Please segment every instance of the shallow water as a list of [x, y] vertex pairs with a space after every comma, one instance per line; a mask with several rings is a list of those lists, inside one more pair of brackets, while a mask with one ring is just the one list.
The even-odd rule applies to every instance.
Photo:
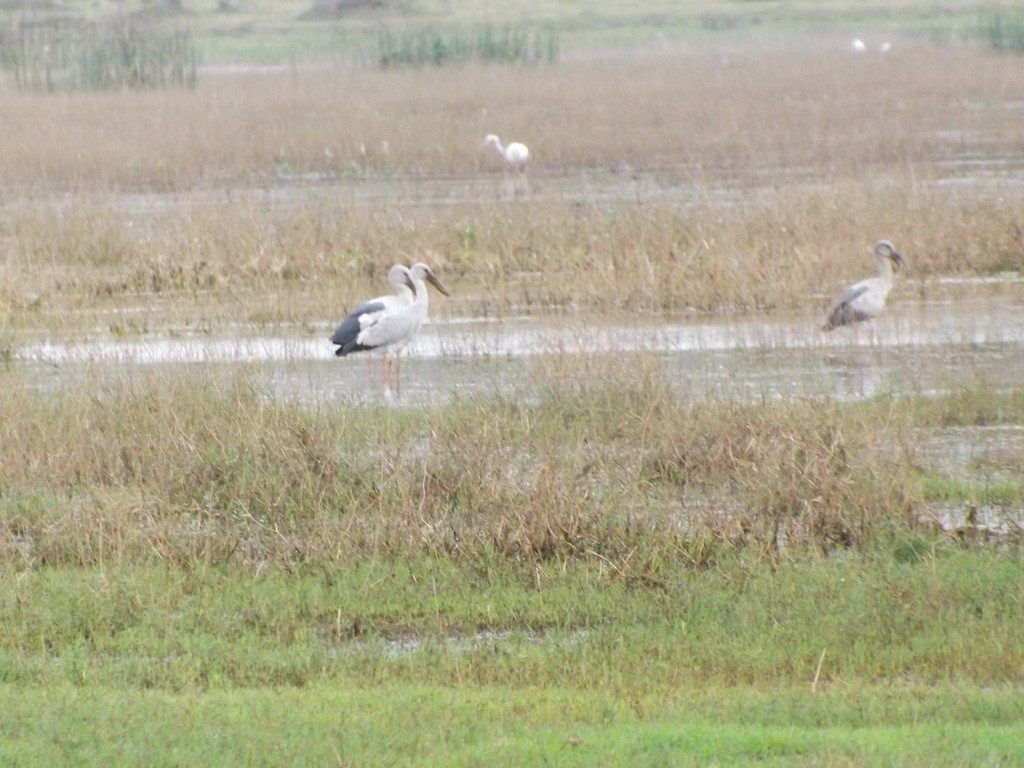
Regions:
[[975, 379], [1002, 389], [1024, 384], [1024, 302], [1018, 289], [955, 301], [916, 302], [903, 300], [877, 321], [824, 334], [817, 328], [820, 318], [809, 316], [751, 315], [709, 320], [691, 318], [633, 322], [530, 318], [435, 320], [427, 324], [401, 364], [401, 394], [382, 392], [378, 357], [356, 355], [337, 360], [327, 339], [333, 324], [325, 321], [321, 336], [312, 336], [298, 328], [281, 327], [271, 333], [245, 326], [229, 334], [113, 340], [106, 336], [69, 342], [39, 341], [16, 348], [13, 356], [35, 386], [59, 388], [81, 378], [126, 375], [145, 369], [199, 365], [231, 375], [243, 368], [273, 396], [309, 402], [356, 404], [383, 400], [410, 405], [441, 402], [453, 396], [500, 392], [530, 397], [541, 356], [595, 354], [624, 357], [643, 352], [656, 356], [673, 385], [695, 397], [728, 396], [756, 399], [808, 395], [863, 397], [888, 392], [929, 392], [946, 390], [958, 382]]

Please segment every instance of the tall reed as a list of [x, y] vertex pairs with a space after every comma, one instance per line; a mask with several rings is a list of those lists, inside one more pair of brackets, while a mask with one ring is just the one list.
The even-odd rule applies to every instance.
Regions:
[[93, 23], [70, 22], [60, 18], [43, 21], [24, 21], [19, 25], [17, 43], [4, 58], [4, 63], [13, 73], [18, 88], [29, 90], [86, 90], [147, 89], [196, 86], [198, 58], [191, 34], [186, 28], [171, 29], [144, 16], [125, 16], [110, 21]]
[[383, 70], [430, 65], [437, 66], [474, 61], [488, 63], [556, 63], [559, 50], [559, 35], [553, 27], [534, 28], [518, 26], [497, 27], [487, 25], [476, 28], [418, 29], [384, 30], [378, 36], [378, 64]]
[[976, 35], [995, 50], [1018, 53], [1024, 53], [1024, 12], [1018, 10], [996, 9], [984, 14], [979, 23]]

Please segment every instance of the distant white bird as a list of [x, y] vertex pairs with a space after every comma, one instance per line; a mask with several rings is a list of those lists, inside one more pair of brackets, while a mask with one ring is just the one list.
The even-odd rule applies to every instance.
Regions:
[[882, 42], [879, 46], [879, 52], [885, 54], [883, 53], [888, 53], [891, 49], [891, 43], [886, 41], [887, 42]]
[[525, 165], [529, 158], [529, 151], [526, 145], [518, 142], [511, 142], [506, 146], [502, 146], [499, 137], [493, 134], [490, 134], [485, 137], [484, 146], [493, 146], [502, 156], [509, 167], [515, 170], [521, 170]]
[[895, 249], [892, 243], [886, 240], [878, 240], [874, 246], [874, 254], [879, 273], [878, 277], [865, 279], [845, 289], [835, 300], [829, 310], [827, 321], [821, 330], [830, 331], [841, 326], [848, 325], [875, 318], [882, 312], [893, 283], [893, 264], [899, 265], [903, 264], [903, 258]]
[[430, 283], [447, 297], [450, 293], [427, 265], [420, 263], [410, 268], [395, 264], [389, 271], [389, 279], [395, 287], [396, 294], [376, 298], [362, 304], [346, 317], [331, 337], [331, 342], [337, 346], [335, 353], [339, 358], [355, 352], [380, 350], [382, 354], [382, 378], [386, 391], [390, 388], [388, 354], [394, 352], [396, 359], [396, 386], [400, 381], [400, 354], [420, 329], [427, 317], [429, 300], [425, 281]]
[[865, 52], [867, 49], [867, 47], [863, 40], [856, 38], [852, 40], [850, 46], [852, 51], [857, 52]]

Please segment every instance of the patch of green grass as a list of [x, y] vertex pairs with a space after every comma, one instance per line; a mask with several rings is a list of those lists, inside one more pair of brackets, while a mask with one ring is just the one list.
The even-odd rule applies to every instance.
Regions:
[[925, 500], [958, 503], [971, 503], [1005, 505], [1018, 504], [1024, 499], [1024, 489], [1018, 482], [1001, 480], [985, 483], [969, 482], [934, 472], [925, 472], [922, 478], [922, 495]]
[[49, 765], [80, 761], [101, 764], [340, 764], [534, 765], [547, 761], [578, 765], [748, 764], [956, 765], [1011, 758], [1024, 748], [1020, 694], [1024, 664], [1017, 639], [1024, 623], [1019, 552], [961, 549], [934, 542], [912, 563], [886, 548], [867, 555], [770, 561], [748, 556], [730, 558], [703, 572], [678, 571], [658, 585], [630, 585], [598, 563], [538, 566], [381, 558], [329, 569], [311, 562], [293, 569], [183, 568], [178, 566], [6, 569], [0, 585], [0, 757], [6, 765]]
[[301, 687], [334, 681], [376, 685], [388, 681], [422, 685], [548, 687], [669, 693], [698, 681], [711, 686], [864, 684], [903, 680], [926, 684], [972, 681], [977, 684], [1021, 683], [1024, 656], [1017, 639], [1024, 622], [1020, 585], [1024, 569], [1019, 553], [956, 549], [934, 541], [927, 552], [911, 561], [892, 548], [841, 559], [810, 557], [773, 562], [748, 555], [720, 558], [718, 566], [700, 572], [662, 571], [659, 581], [632, 581], [600, 560], [528, 565], [495, 561], [461, 564], [450, 560], [378, 558], [355, 566], [297, 563], [290, 569], [207, 568], [167, 563], [161, 566], [31, 567], [8, 565], [0, 596], [0, 682], [29, 686], [86, 685], [177, 690], [234, 687]]
[[815, 694], [797, 690], [711, 692], [690, 686], [667, 699], [641, 695], [630, 700], [608, 693], [582, 693], [555, 688], [539, 690], [478, 689], [388, 685], [374, 688], [321, 686], [300, 690], [265, 689], [205, 692], [118, 691], [106, 688], [0, 689], [0, 758], [7, 764], [24, 766], [86, 763], [108, 765], [418, 765], [463, 766], [489, 764], [534, 766], [539, 764], [632, 766], [679, 765], [921, 765], [1010, 764], [1024, 749], [1017, 691], [999, 689], [983, 693], [960, 689], [854, 689]]
[[914, 422], [920, 426], [961, 427], [1024, 423], [1024, 389], [1001, 391], [982, 381], [968, 379], [953, 387], [949, 393], [927, 398], [916, 398], [909, 404], [914, 410]]

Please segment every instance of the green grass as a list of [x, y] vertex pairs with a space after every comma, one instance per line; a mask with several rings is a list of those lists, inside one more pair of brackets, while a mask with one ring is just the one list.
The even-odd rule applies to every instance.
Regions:
[[927, 500], [933, 500], [960, 503], [975, 503], [1005, 505], [1020, 504], [1024, 497], [1024, 490], [1018, 482], [997, 480], [989, 483], [969, 482], [932, 472], [924, 474], [922, 481], [923, 497]]
[[666, 698], [641, 696], [631, 701], [612, 694], [562, 690], [460, 689], [387, 685], [377, 688], [319, 686], [301, 690], [268, 689], [181, 693], [63, 688], [24, 691], [1, 686], [0, 758], [7, 765], [383, 765], [666, 765], [946, 765], [1011, 764], [1024, 749], [1017, 690], [999, 689], [982, 693], [960, 689], [859, 689], [813, 694], [803, 690], [709, 693], [691, 687]]
[[467, 566], [441, 560], [403, 561], [381, 558], [328, 570], [311, 563], [293, 570], [200, 569], [123, 567], [8, 569], [0, 584], [0, 758], [5, 765], [344, 764], [534, 765], [546, 761], [572, 765], [746, 764], [956, 765], [1012, 758], [1024, 749], [1020, 695], [1024, 666], [1020, 643], [1024, 563], [1017, 552], [966, 549], [933, 542], [926, 555], [907, 563], [895, 542], [866, 555], [837, 558], [805, 557], [774, 562], [743, 556], [701, 572], [677, 571], [659, 586], [630, 585], [594, 564], [535, 567], [497, 562]]
[[821, 685], [907, 681], [923, 685], [969, 681], [981, 685], [1022, 682], [1024, 654], [1017, 640], [1024, 618], [1024, 566], [1018, 553], [961, 550], [935, 540], [917, 559], [906, 558], [902, 543], [891, 544], [875, 553], [838, 559], [805, 557], [774, 562], [747, 555], [723, 559], [713, 570], [666, 572], [659, 583], [630, 582], [598, 561], [527, 566], [492, 561], [466, 565], [449, 560], [399, 560], [381, 558], [346, 567], [310, 563], [255, 572], [238, 568], [185, 569], [179, 566], [7, 569], [0, 605], [0, 683], [31, 686], [92, 685], [167, 690], [309, 686], [329, 682], [374, 685], [399, 681], [415, 685], [546, 687], [669, 693], [698, 681], [707, 686], [810, 686], [818, 673]]
[[1024, 423], [1024, 388], [1006, 392], [999, 392], [982, 380], [969, 378], [958, 383], [953, 382], [949, 393], [930, 398], [916, 398], [909, 405], [914, 411], [914, 421], [922, 427], [976, 427]]

